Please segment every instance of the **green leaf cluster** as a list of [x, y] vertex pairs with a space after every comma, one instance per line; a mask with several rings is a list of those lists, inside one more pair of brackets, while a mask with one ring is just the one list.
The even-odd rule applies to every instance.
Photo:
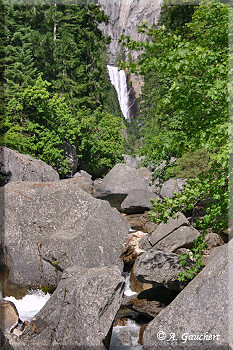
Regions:
[[179, 278], [192, 278], [199, 270], [201, 266], [201, 253], [205, 244], [204, 236], [207, 231], [222, 232], [228, 227], [228, 211], [229, 207], [228, 180], [229, 150], [231, 146], [228, 139], [228, 133], [231, 129], [228, 117], [228, 108], [232, 93], [232, 80], [228, 81], [229, 54], [228, 41], [228, 28], [229, 6], [217, 0], [202, 1], [199, 5], [186, 7], [178, 21], [174, 15], [180, 11], [178, 6], [170, 6], [165, 3], [165, 10], [159, 26], [150, 28], [144, 24], [138, 29], [147, 35], [145, 42], [137, 43], [128, 37], [121, 36], [121, 42], [130, 49], [143, 50], [138, 62], [122, 62], [122, 67], [127, 67], [130, 72], [135, 72], [143, 77], [144, 81], [143, 93], [141, 97], [138, 117], [140, 121], [143, 144], [141, 152], [148, 160], [153, 161], [155, 165], [166, 159], [168, 165], [172, 156], [177, 158], [176, 164], [169, 165], [162, 175], [164, 179], [179, 176], [189, 178], [183, 193], [175, 194], [173, 198], [164, 198], [163, 203], [155, 202], [150, 215], [151, 219], [156, 222], [165, 222], [179, 211], [192, 213], [193, 208], [201, 201], [208, 199], [205, 215], [197, 221], [196, 226], [202, 231], [203, 235], [194, 245], [193, 254], [196, 264], [193, 270], [188, 272]]
[[121, 119], [101, 110], [100, 108], [95, 111], [88, 109], [78, 109], [75, 114], [69, 107], [64, 97], [60, 97], [56, 94], [49, 92], [50, 82], [44, 81], [40, 75], [36, 80], [34, 85], [26, 88], [22, 91], [17, 92], [9, 101], [6, 110], [5, 126], [7, 130], [4, 139], [4, 145], [10, 148], [15, 149], [23, 153], [29, 154], [50, 164], [59, 171], [60, 175], [64, 177], [68, 171], [68, 163], [64, 156], [63, 144], [68, 143], [75, 146], [77, 150], [77, 156], [86, 166], [91, 173], [102, 173], [110, 169], [121, 156], [123, 151], [123, 139], [121, 131]]

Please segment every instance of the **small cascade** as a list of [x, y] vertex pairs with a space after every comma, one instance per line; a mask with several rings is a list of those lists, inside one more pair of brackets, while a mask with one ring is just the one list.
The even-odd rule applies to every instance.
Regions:
[[130, 275], [131, 274], [127, 273], [125, 275], [125, 288], [124, 295], [127, 296], [132, 296], [138, 294], [131, 289], [130, 280]]
[[126, 120], [130, 118], [130, 116], [129, 97], [128, 93], [127, 80], [126, 74], [124, 70], [118, 70], [118, 68], [113, 66], [108, 65], [107, 67], [109, 72], [110, 80], [112, 84], [115, 88], [117, 92], [119, 102], [121, 110]]
[[43, 307], [51, 296], [48, 292], [46, 294], [39, 290], [34, 290], [25, 295], [22, 299], [17, 299], [11, 296], [10, 297], [6, 297], [3, 299], [10, 301], [14, 303], [19, 314], [19, 318], [23, 321], [31, 321], [31, 320]]

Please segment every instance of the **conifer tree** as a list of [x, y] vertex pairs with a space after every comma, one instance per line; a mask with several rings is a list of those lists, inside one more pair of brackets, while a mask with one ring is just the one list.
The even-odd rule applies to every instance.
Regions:
[[2, 1], [0, 1], [0, 143], [2, 143], [2, 139], [4, 134], [5, 129], [4, 128], [5, 108], [4, 87], [4, 81], [5, 61], [5, 49], [4, 51], [5, 43], [4, 20], [4, 7], [2, 3]]

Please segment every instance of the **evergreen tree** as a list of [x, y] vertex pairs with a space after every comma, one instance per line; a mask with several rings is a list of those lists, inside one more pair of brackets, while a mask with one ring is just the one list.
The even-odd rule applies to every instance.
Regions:
[[[90, 3], [73, 5], [62, 3], [50, 5], [42, 2], [39, 6], [23, 4], [23, 0], [18, 3], [6, 5], [4, 31], [6, 40], [4, 68], [5, 89], [6, 93], [5, 130], [4, 145], [43, 160], [55, 167], [63, 178], [68, 170], [66, 161], [63, 156], [64, 143], [67, 142], [76, 147], [80, 163], [87, 167], [91, 173], [100, 176], [103, 172], [107, 172], [121, 156], [123, 149], [123, 139], [121, 133], [121, 119], [117, 117], [116, 108], [111, 111], [108, 96], [111, 90], [107, 72], [105, 51], [108, 40], [98, 28], [99, 23], [108, 19], [96, 4]], [[114, 111], [114, 116], [108, 112]]]
[[5, 112], [5, 95], [4, 91], [5, 81], [4, 77], [5, 65], [5, 41], [6, 35], [5, 37], [4, 14], [4, 7], [2, 3], [2, 1], [0, 1], [0, 145], [2, 142], [3, 137], [5, 130], [4, 126]]
[[33, 32], [30, 26], [27, 22], [27, 9], [15, 5], [13, 6], [5, 6], [4, 16], [5, 20], [5, 34], [6, 38], [5, 55], [5, 69], [4, 74], [6, 83], [5, 88], [6, 96], [14, 94], [13, 93], [24, 86], [31, 84], [38, 74], [34, 61], [31, 36]]

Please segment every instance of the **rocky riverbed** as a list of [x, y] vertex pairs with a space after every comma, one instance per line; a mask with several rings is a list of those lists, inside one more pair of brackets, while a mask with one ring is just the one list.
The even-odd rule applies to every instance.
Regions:
[[[117, 164], [104, 179], [93, 180], [86, 172], [77, 173], [72, 179], [59, 180], [53, 170], [31, 158], [2, 147], [1, 152], [7, 155], [6, 160], [0, 164], [0, 172], [4, 178], [1, 189], [1, 280], [3, 297], [10, 295], [16, 297], [19, 292], [39, 287], [52, 293], [40, 311], [22, 327], [21, 312], [9, 301], [1, 299], [0, 309], [2, 321], [1, 348], [23, 350], [56, 349], [66, 347], [74, 349], [88, 349], [92, 347], [115, 350], [128, 346], [138, 349], [187, 349], [230, 349], [231, 340], [229, 332], [231, 280], [228, 274], [232, 259], [232, 242], [226, 244], [220, 236], [212, 232], [208, 233], [208, 247], [204, 254], [205, 267], [191, 282], [178, 280], [178, 273], [184, 269], [179, 263], [179, 257], [184, 251], [188, 253], [199, 233], [191, 224], [194, 219], [178, 212], [176, 219], [169, 219], [167, 223], [158, 225], [149, 221], [147, 213], [151, 208], [150, 198], [172, 197], [174, 191], [181, 191], [185, 183], [184, 179], [168, 181], [160, 188], [153, 183], [151, 169], [143, 168], [137, 169], [128, 156], [126, 164]], [[193, 336], [182, 338], [185, 333], [201, 335], [194, 340]], [[21, 323], [21, 330], [13, 332]], [[187, 263], [192, 267], [193, 263], [191, 258]], [[200, 336], [207, 332], [210, 337]], [[157, 333], [164, 335], [164, 340]], [[19, 169], [23, 169], [23, 177]], [[36, 303], [31, 299], [30, 304]]]

